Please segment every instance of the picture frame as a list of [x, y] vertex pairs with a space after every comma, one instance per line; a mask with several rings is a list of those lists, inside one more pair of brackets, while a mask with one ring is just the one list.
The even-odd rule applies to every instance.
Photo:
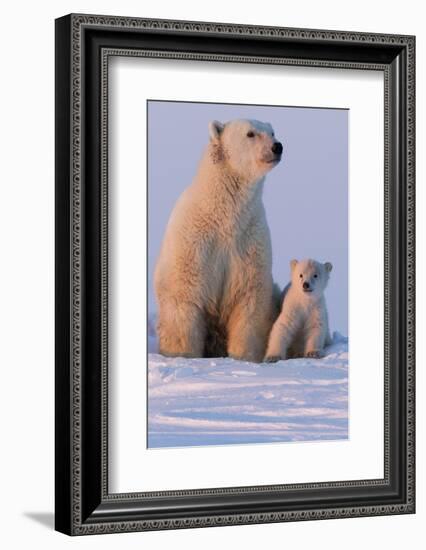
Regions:
[[[167, 529], [415, 513], [415, 233], [415, 37], [397, 35], [147, 19], [111, 16], [72, 14], [56, 20], [55, 47], [56, 155], [55, 159], [56, 233], [55, 486], [55, 529], [69, 535], [79, 535]], [[108, 61], [110, 56], [132, 56], [137, 52], [148, 58], [184, 59], [308, 67], [382, 71], [384, 78], [384, 304], [384, 478], [310, 483], [308, 474], [305, 483], [126, 493], [110, 493], [108, 487], [108, 212]]]

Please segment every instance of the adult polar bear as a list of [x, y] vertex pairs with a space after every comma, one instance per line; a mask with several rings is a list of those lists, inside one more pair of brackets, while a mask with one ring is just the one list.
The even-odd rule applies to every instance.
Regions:
[[234, 120], [224, 124], [214, 121], [209, 124], [210, 141], [204, 153], [194, 180], [177, 201], [168, 223], [155, 271], [154, 281], [159, 310], [157, 327], [160, 354], [171, 356], [199, 357], [228, 355], [249, 361], [260, 362], [264, 356], [269, 332], [274, 321], [279, 312], [272, 277], [272, 256], [270, 234], [262, 201], [262, 194], [265, 175], [280, 161], [283, 147], [276, 139], [271, 125], [254, 120]]

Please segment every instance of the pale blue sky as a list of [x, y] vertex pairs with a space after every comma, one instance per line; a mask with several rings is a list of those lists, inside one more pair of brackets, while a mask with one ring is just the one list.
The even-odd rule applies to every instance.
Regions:
[[152, 283], [152, 275], [167, 221], [178, 197], [191, 182], [204, 148], [208, 142], [208, 123], [212, 120], [226, 121], [238, 118], [258, 119], [272, 124], [276, 136], [283, 144], [284, 149], [281, 163], [266, 176], [264, 202], [272, 239], [274, 280], [282, 287], [289, 281], [289, 260], [311, 257], [320, 261], [332, 261], [333, 269], [326, 293], [331, 331], [337, 330], [347, 336], [348, 330], [348, 110], [263, 106], [148, 101], [148, 275], [149, 279], [148, 306], [150, 311], [156, 309]]

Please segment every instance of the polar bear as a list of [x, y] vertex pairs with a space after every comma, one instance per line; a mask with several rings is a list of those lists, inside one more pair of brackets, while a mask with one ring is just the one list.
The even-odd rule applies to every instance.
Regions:
[[323, 263], [310, 259], [301, 261], [293, 260], [289, 263], [291, 267], [291, 283], [284, 289], [281, 313], [274, 324], [269, 338], [265, 360], [267, 362], [272, 362], [293, 357], [309, 357], [316, 358], [320, 357], [324, 347], [331, 344], [328, 322], [328, 316], [324, 294], [332, 267], [330, 262]]
[[168, 356], [202, 357], [227, 356], [257, 362], [263, 359], [269, 332], [279, 311], [279, 301], [276, 297], [277, 287], [273, 285], [271, 241], [262, 199], [265, 175], [280, 162], [284, 146], [275, 138], [272, 125], [255, 120], [233, 120], [224, 124], [214, 120], [209, 125], [210, 139], [201, 160], [193, 182], [179, 198], [170, 216], [155, 269], [154, 284], [158, 307], [158, 321], [159, 353]]

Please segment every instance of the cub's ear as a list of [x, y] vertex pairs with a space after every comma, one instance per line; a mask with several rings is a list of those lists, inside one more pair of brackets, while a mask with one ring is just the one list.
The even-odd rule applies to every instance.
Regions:
[[294, 259], [290, 261], [290, 266], [292, 270], [293, 270], [298, 263], [298, 260]]
[[326, 262], [324, 265], [325, 269], [327, 272], [331, 272], [333, 266], [332, 265], [330, 262]]
[[224, 128], [224, 124], [218, 121], [214, 120], [209, 123], [209, 131], [210, 139], [213, 140], [218, 140]]

